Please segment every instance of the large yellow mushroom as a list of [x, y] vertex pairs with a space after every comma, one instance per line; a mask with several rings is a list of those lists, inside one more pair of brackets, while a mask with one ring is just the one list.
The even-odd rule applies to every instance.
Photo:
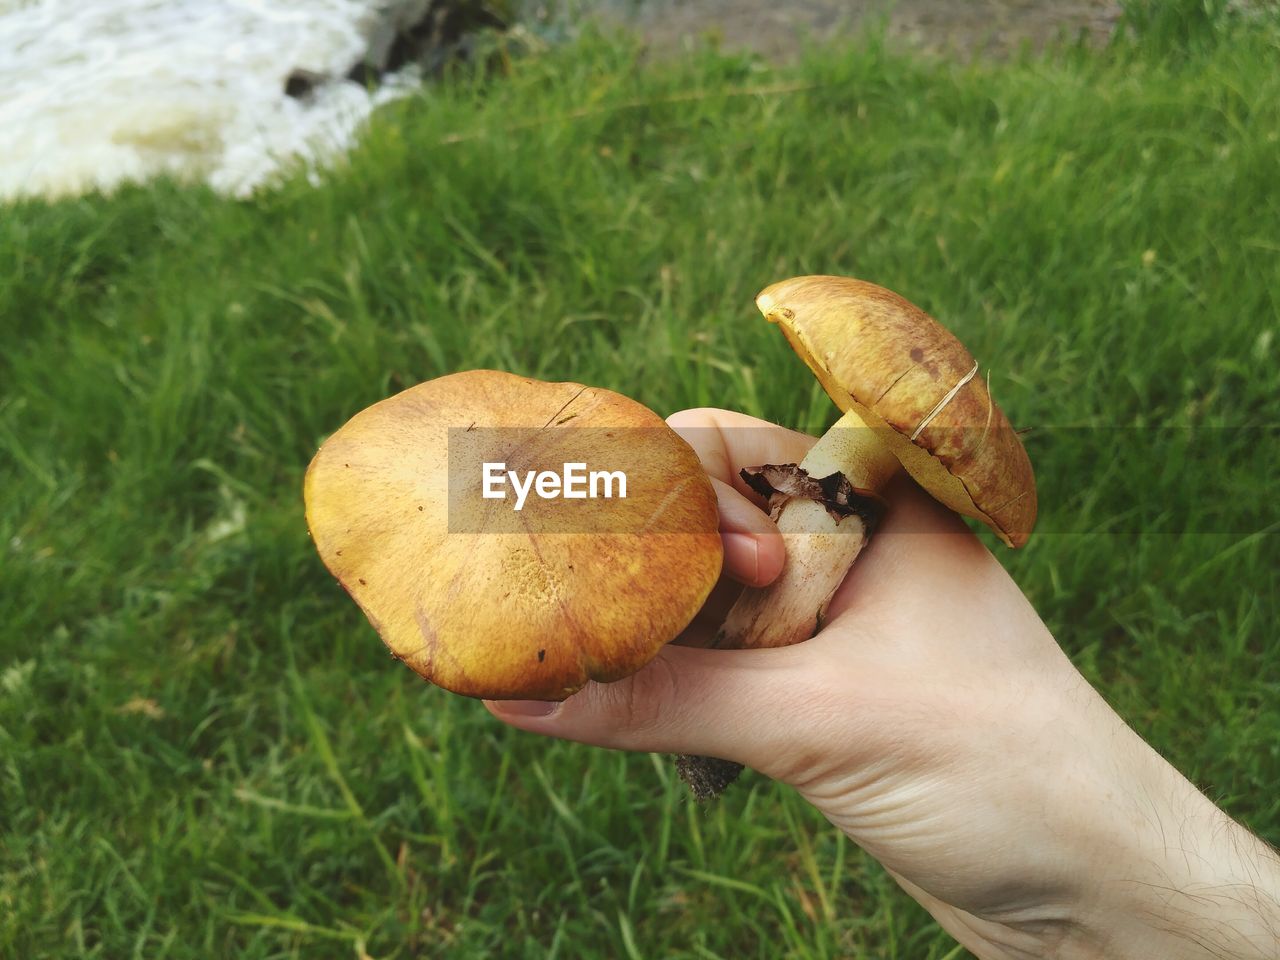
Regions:
[[306, 517], [316, 548], [328, 568], [356, 601], [393, 654], [430, 682], [470, 697], [562, 700], [591, 680], [613, 681], [637, 671], [689, 624], [720, 575], [722, 552], [714, 490], [694, 451], [651, 410], [617, 393], [573, 383], [548, 383], [494, 371], [469, 371], [418, 384], [357, 414], [323, 444], [306, 473]]

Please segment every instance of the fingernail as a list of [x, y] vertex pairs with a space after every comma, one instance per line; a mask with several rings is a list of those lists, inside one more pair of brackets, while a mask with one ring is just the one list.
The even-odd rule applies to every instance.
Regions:
[[498, 711], [507, 715], [525, 717], [544, 717], [549, 716], [557, 710], [560, 704], [555, 702], [532, 700], [510, 700], [508, 701], [491, 701]]
[[726, 564], [731, 567], [732, 571], [739, 579], [752, 583], [757, 581], [759, 574], [759, 550], [756, 538], [750, 535], [738, 533], [726, 533], [722, 535], [726, 559]]

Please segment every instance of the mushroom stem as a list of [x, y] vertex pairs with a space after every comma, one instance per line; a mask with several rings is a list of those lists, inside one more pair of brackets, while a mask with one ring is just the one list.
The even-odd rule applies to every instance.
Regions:
[[[835, 519], [822, 502], [794, 497], [783, 502], [774, 516], [787, 548], [784, 569], [773, 583], [763, 588], [745, 588], [710, 646], [722, 648], [763, 648], [787, 646], [809, 639], [819, 628], [829, 602], [872, 532], [858, 514]], [[901, 466], [895, 456], [855, 412], [849, 411], [822, 436], [799, 465], [812, 478], [823, 478], [839, 472], [859, 491], [879, 492]], [[710, 756], [678, 756], [676, 769], [697, 800], [714, 799], [734, 781], [742, 768], [739, 764]]]
[[[786, 646], [806, 640], [817, 631], [829, 601], [872, 533], [859, 515], [834, 518], [823, 503], [803, 498], [789, 498], [774, 517], [786, 547], [786, 561], [779, 578], [764, 588], [745, 588], [711, 644], [718, 648], [758, 648]], [[855, 412], [849, 411], [811, 449], [799, 466], [812, 478], [823, 478], [840, 472], [858, 490], [878, 493], [901, 465], [886, 446]]]

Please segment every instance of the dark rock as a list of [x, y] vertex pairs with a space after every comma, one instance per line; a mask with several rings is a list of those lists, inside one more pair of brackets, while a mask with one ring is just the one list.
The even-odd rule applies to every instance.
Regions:
[[[473, 34], [485, 29], [507, 29], [505, 19], [483, 0], [394, 0], [376, 14], [365, 29], [365, 55], [345, 73], [343, 78], [367, 87], [377, 84], [386, 75], [414, 62], [428, 75], [438, 74], [449, 62], [467, 59], [471, 52]], [[284, 86], [285, 94], [296, 99], [306, 99], [319, 85], [338, 78], [309, 69], [296, 68], [287, 75]]]
[[428, 75], [437, 73], [451, 60], [467, 58], [472, 34], [484, 29], [506, 29], [507, 23], [487, 4], [473, 0], [418, 0], [398, 7], [392, 16], [383, 19], [371, 34], [366, 55], [347, 72], [346, 79], [366, 86], [379, 81], [384, 74], [393, 72], [411, 63], [418, 63]]
[[297, 99], [302, 99], [307, 97], [311, 94], [315, 87], [329, 79], [326, 75], [315, 71], [299, 68], [290, 72], [285, 81], [284, 91], [287, 96]]

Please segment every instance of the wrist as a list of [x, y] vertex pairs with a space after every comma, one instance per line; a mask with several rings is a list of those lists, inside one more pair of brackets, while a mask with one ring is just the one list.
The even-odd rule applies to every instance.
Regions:
[[1128, 816], [1119, 817], [1109, 850], [1101, 849], [1088, 905], [1071, 950], [1064, 950], [1062, 960], [1160, 958], [1164, 960], [1273, 959], [1280, 955], [1280, 859], [1268, 846], [1231, 819], [1152, 751], [1149, 771], [1136, 795], [1128, 796]]

